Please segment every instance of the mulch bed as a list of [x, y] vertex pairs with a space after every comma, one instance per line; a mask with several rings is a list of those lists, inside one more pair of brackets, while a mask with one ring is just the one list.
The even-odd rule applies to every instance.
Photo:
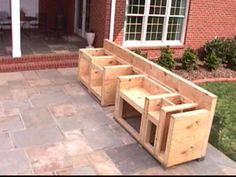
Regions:
[[197, 80], [209, 78], [236, 78], [236, 71], [232, 70], [228, 68], [227, 68], [223, 65], [215, 71], [209, 71], [205, 68], [201, 62], [198, 63], [198, 69], [190, 72], [188, 72], [185, 70], [181, 68], [181, 64], [178, 61], [177, 64], [175, 71], [174, 69], [173, 72], [183, 77], [184, 78], [192, 81]]

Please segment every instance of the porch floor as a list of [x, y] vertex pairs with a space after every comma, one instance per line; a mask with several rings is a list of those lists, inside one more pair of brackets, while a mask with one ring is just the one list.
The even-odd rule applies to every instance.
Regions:
[[[84, 48], [87, 44], [86, 40], [76, 35], [63, 35], [54, 33], [48, 34], [46, 35], [41, 33], [36, 30], [22, 30], [21, 41], [22, 51], [22, 55], [33, 55], [44, 54], [63, 53], [74, 52], [79, 50], [79, 48]], [[11, 31], [9, 30], [3, 30], [5, 31], [0, 31], [0, 56], [11, 56], [12, 54], [12, 50]]]
[[99, 174], [103, 175], [110, 174], [146, 174], [150, 175], [177, 174], [236, 174], [236, 164], [222, 153], [210, 145], [208, 147], [207, 154], [205, 160], [199, 162], [195, 161], [176, 166], [165, 170], [160, 166], [159, 162], [151, 157], [113, 118], [114, 107], [101, 107], [82, 85], [77, 81], [76, 76], [77, 67], [64, 69], [43, 70], [9, 73], [0, 73], [0, 80], [0, 158], [0, 174], [57, 174], [61, 175], [72, 174]]

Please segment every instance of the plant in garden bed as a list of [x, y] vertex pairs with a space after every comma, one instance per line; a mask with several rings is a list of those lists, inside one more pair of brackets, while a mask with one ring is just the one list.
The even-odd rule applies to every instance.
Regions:
[[204, 57], [205, 57], [214, 52], [217, 57], [223, 59], [225, 56], [225, 39], [223, 38], [215, 38], [215, 39], [211, 41], [207, 41], [203, 48], [204, 48]]
[[186, 49], [185, 50], [183, 56], [181, 60], [182, 65], [183, 69], [187, 70], [188, 72], [193, 70], [197, 69], [197, 58], [198, 58], [196, 53], [193, 49], [189, 48], [188, 48]]
[[173, 58], [173, 51], [171, 51], [169, 47], [165, 48], [161, 48], [161, 54], [159, 59], [154, 61], [156, 62], [154, 63], [156, 63], [169, 70], [171, 70], [175, 69], [175, 62]]
[[225, 56], [225, 42], [224, 38], [217, 38], [211, 41], [208, 41], [204, 46], [204, 65], [205, 65], [207, 69], [212, 70], [217, 70], [221, 64], [222, 62], [222, 60]]
[[234, 70], [236, 70], [236, 37], [232, 38], [230, 38], [226, 39], [225, 44], [225, 54], [224, 63], [226, 63], [228, 67]]
[[204, 64], [208, 70], [209, 69], [210, 71], [214, 70], [217, 70], [219, 67], [221, 63], [221, 59], [217, 57], [217, 56], [214, 51], [213, 52], [208, 54], [204, 59]]
[[[211, 68], [212, 69], [217, 69], [217, 63], [221, 64], [222, 63], [227, 64], [228, 67], [234, 70], [236, 70], [236, 37], [232, 37], [230, 38], [225, 39], [223, 38], [217, 38], [211, 41], [208, 41], [204, 46], [204, 51], [205, 65], [209, 68], [209, 61], [214, 63], [216, 64], [210, 64], [216, 66]], [[219, 61], [215, 61], [217, 58], [218, 60]], [[214, 60], [215, 62], [213, 62]], [[206, 63], [207, 61], [208, 63]]]
[[137, 48], [136, 50], [135, 48], [133, 52], [145, 58], [149, 57], [148, 56], [148, 53], [147, 52], [143, 52], [141, 49]]

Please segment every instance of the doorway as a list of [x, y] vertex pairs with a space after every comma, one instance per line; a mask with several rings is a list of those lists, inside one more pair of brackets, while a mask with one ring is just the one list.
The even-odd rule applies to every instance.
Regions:
[[74, 22], [75, 26], [74, 32], [80, 36], [84, 38], [85, 38], [85, 34], [89, 29], [89, 11], [90, 1], [88, 0], [76, 0], [75, 3], [75, 24]]

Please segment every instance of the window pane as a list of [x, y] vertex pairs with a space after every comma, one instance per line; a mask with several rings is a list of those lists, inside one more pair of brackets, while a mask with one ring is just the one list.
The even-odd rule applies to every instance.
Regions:
[[164, 21], [164, 17], [148, 17], [147, 31], [146, 40], [161, 40], [162, 38], [163, 25]]
[[128, 5], [128, 14], [144, 14], [145, 0], [129, 0]]
[[127, 18], [126, 31], [125, 40], [141, 40], [141, 36], [142, 28], [143, 17], [139, 17], [129, 16]]
[[188, 0], [172, 0], [171, 11], [171, 15], [185, 15], [186, 5], [186, 1]]
[[167, 40], [181, 40], [181, 36], [183, 24], [183, 18], [175, 17], [170, 17], [168, 27]]
[[166, 3], [167, 5], [166, 1], [168, 0], [151, 0], [150, 3], [150, 12], [148, 13], [152, 14], [165, 15], [166, 9]]

